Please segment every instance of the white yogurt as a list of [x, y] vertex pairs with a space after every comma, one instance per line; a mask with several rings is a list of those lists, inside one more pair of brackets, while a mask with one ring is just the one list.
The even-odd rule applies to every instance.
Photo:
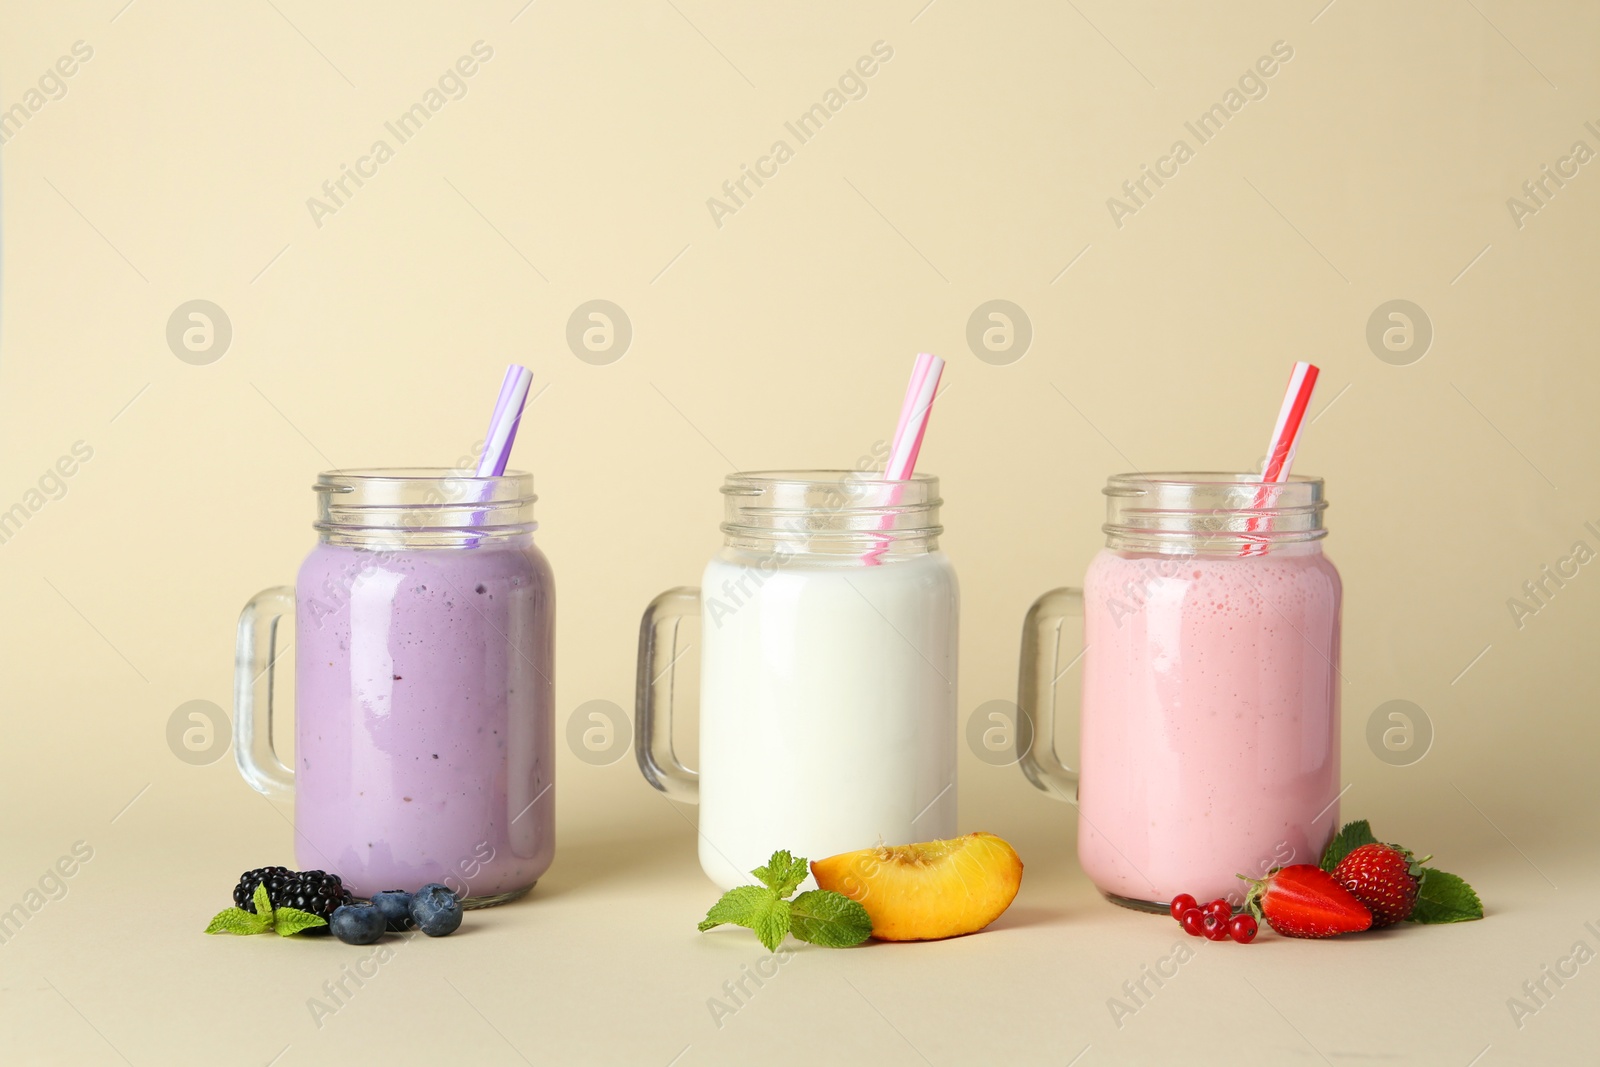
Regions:
[[749, 872], [779, 848], [812, 859], [874, 846], [953, 837], [956, 832], [956, 693], [958, 592], [954, 569], [940, 552], [863, 565], [859, 559], [813, 557], [760, 567], [756, 558], [726, 548], [705, 569], [702, 586], [699, 856], [705, 873], [725, 889], [752, 882]]

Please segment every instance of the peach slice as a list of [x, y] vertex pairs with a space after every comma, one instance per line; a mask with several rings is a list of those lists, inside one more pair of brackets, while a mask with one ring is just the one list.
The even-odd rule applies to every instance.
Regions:
[[1024, 866], [1014, 849], [1000, 837], [980, 832], [952, 839], [897, 846], [883, 846], [842, 854], [810, 863], [811, 870], [820, 888], [837, 891], [861, 903], [871, 917], [873, 938], [889, 941], [934, 940], [972, 933], [984, 929], [1008, 908], [1018, 891]]

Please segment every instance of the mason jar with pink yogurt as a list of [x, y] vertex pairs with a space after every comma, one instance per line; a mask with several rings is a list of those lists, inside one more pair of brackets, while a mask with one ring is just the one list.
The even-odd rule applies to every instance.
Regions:
[[[1019, 698], [1019, 763], [1030, 782], [1057, 799], [1077, 802], [1079, 862], [1094, 885], [1113, 903], [1163, 913], [1176, 894], [1240, 901], [1245, 884], [1236, 875], [1258, 878], [1273, 867], [1317, 861], [1338, 824], [1341, 581], [1322, 549], [1325, 490], [1319, 478], [1299, 476], [1268, 486], [1249, 473], [1118, 474], [1107, 481], [1106, 546], [1089, 565], [1083, 588], [1049, 591], [1032, 606], [1024, 626]], [[1080, 692], [1079, 754], [1070, 766], [1055, 744], [1056, 703]]]

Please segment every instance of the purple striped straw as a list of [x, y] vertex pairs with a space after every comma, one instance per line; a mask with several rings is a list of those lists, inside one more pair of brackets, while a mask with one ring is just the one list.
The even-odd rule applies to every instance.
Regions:
[[[504, 474], [527, 399], [533, 373], [517, 363], [508, 367], [491, 419], [482, 455], [475, 473], [478, 478], [500, 477]], [[476, 510], [471, 514], [470, 525], [477, 526], [483, 525], [487, 516], [486, 511]], [[482, 501], [490, 492], [489, 485], [479, 485], [476, 490], [478, 500]], [[468, 547], [476, 547], [482, 539], [475, 534], [467, 540]]]
[[508, 367], [492, 416], [482, 455], [476, 473], [478, 477], [498, 477], [504, 474], [530, 388], [533, 373], [522, 365], [513, 364]]

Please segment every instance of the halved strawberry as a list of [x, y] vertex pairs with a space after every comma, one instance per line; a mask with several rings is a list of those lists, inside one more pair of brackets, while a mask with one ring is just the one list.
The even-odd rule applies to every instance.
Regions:
[[1265, 879], [1253, 880], [1245, 902], [1246, 908], [1260, 916], [1281, 935], [1300, 938], [1320, 938], [1369, 929], [1373, 922], [1372, 914], [1365, 905], [1342, 886], [1332, 876], [1315, 865], [1299, 864], [1272, 870]]
[[1409, 850], [1383, 843], [1369, 843], [1352, 850], [1337, 864], [1332, 873], [1334, 879], [1367, 907], [1373, 915], [1372, 928], [1376, 929], [1409, 919], [1416, 904], [1423, 860], [1417, 860]]

